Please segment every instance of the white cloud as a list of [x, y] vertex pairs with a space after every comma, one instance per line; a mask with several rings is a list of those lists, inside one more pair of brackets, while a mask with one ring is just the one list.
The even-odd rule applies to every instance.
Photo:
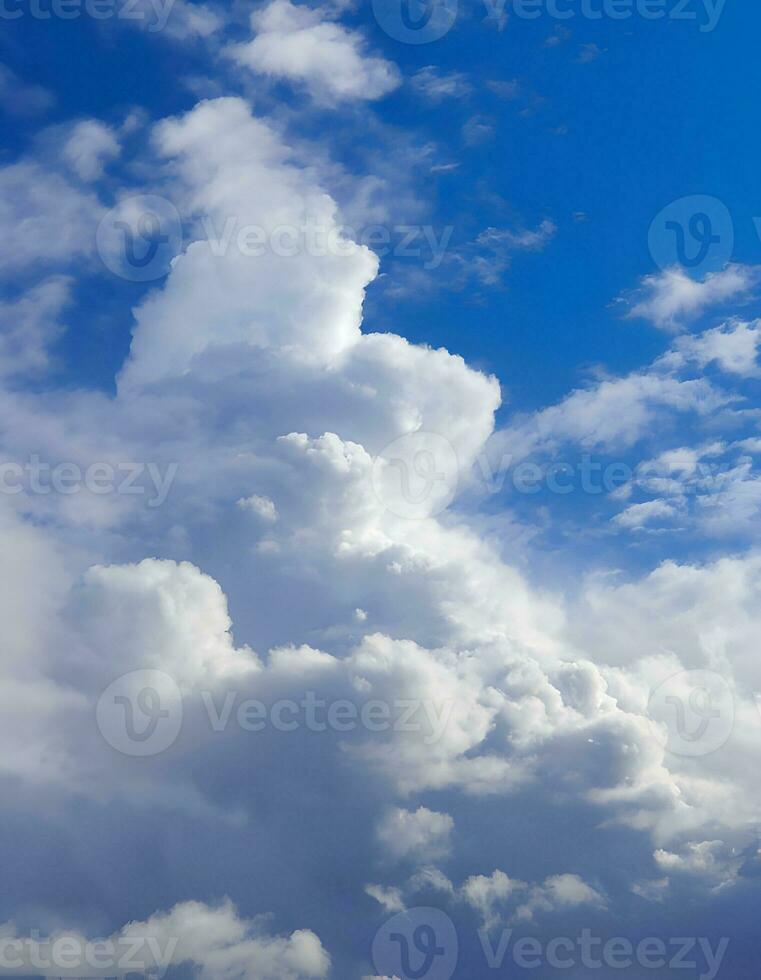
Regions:
[[88, 649], [93, 682], [99, 674], [117, 671], [121, 674], [133, 669], [150, 668], [165, 670], [185, 689], [224, 678], [240, 680], [259, 669], [259, 662], [251, 650], [234, 648], [226, 598], [218, 584], [189, 563], [145, 559], [138, 564], [114, 566], [95, 566], [89, 569], [72, 598], [70, 614], [78, 623], [81, 635]]
[[[202, 104], [184, 118], [163, 122], [156, 131], [155, 141], [160, 154], [175, 161], [186, 211], [205, 218], [204, 232], [212, 237], [223, 236], [226, 223], [232, 220], [230, 234], [237, 236], [241, 229], [254, 226], [270, 236], [279, 228], [287, 229], [289, 246], [285, 254], [273, 247], [254, 257], [239, 247], [235, 236], [227, 247], [199, 237], [176, 259], [164, 289], [150, 296], [139, 309], [131, 357], [122, 376], [123, 385], [186, 373], [194, 356], [213, 346], [244, 344], [260, 347], [291, 348], [305, 359], [327, 361], [358, 340], [363, 290], [377, 272], [377, 258], [367, 249], [342, 238], [335, 203], [296, 164], [292, 153], [266, 124], [253, 119], [242, 99], [222, 99]], [[311, 248], [301, 228], [315, 227], [323, 238], [334, 235], [342, 246], [332, 252]], [[207, 314], [213, 305], [213, 321]]]
[[676, 338], [671, 351], [661, 359], [663, 363], [676, 368], [689, 364], [694, 364], [702, 368], [714, 363], [725, 373], [738, 375], [742, 377], [754, 377], [759, 375], [758, 356], [758, 349], [761, 342], [761, 329], [758, 322], [748, 323], [740, 321], [731, 321], [720, 327], [708, 330], [698, 335], [686, 335]]
[[745, 297], [752, 291], [759, 279], [759, 270], [755, 267], [731, 264], [720, 272], [707, 274], [702, 281], [693, 279], [678, 267], [667, 269], [658, 274], [646, 277], [642, 280], [640, 292], [633, 297], [631, 308], [626, 315], [630, 318], [641, 318], [649, 320], [658, 328], [673, 331], [678, 329], [683, 322], [694, 319], [712, 307]]
[[75, 124], [64, 144], [62, 152], [64, 159], [83, 182], [94, 182], [102, 175], [105, 165], [120, 154], [120, 146], [115, 130], [95, 119], [88, 119]]
[[379, 885], [369, 884], [365, 886], [365, 892], [379, 903], [388, 914], [392, 914], [404, 910], [405, 906], [402, 894], [399, 888], [393, 887], [387, 888]]
[[511, 878], [501, 870], [496, 870], [489, 876], [479, 875], [470, 877], [461, 888], [460, 895], [470, 906], [479, 912], [485, 929], [490, 930], [509, 919], [513, 921], [532, 920], [538, 912], [547, 914], [582, 906], [601, 908], [607, 903], [601, 894], [576, 874], [560, 874], [548, 877], [540, 884], [530, 885], [525, 882]]
[[77, 260], [93, 253], [96, 227], [103, 210], [97, 199], [88, 192], [81, 191], [58, 174], [31, 160], [25, 160], [0, 169], [0, 259], [8, 275], [31, 266], [53, 266], [67, 268]]
[[254, 494], [246, 498], [241, 498], [238, 502], [238, 506], [245, 510], [248, 510], [256, 514], [264, 520], [272, 522], [277, 520], [277, 510], [275, 504], [268, 498], [264, 496]]
[[543, 219], [535, 229], [512, 229], [491, 227], [482, 231], [475, 240], [463, 248], [452, 252], [447, 258], [458, 265], [460, 273], [460, 286], [467, 278], [473, 278], [485, 286], [499, 285], [506, 270], [510, 267], [514, 254], [522, 251], [535, 252], [543, 251], [554, 237], [557, 231], [556, 225], [550, 219]]
[[327, 18], [324, 12], [293, 4], [288, 0], [274, 0], [268, 6], [252, 15], [252, 26], [256, 35], [252, 41], [229, 46], [226, 53], [243, 67], [260, 74], [303, 84], [317, 102], [329, 104], [349, 100], [376, 100], [399, 86], [401, 79], [398, 70], [390, 61], [365, 54], [365, 43], [362, 36]]
[[479, 875], [470, 877], [462, 886], [462, 895], [465, 901], [480, 914], [485, 929], [490, 929], [499, 923], [501, 916], [499, 907], [505, 905], [507, 901], [516, 891], [520, 892], [526, 888], [525, 883], [512, 880], [502, 871], [496, 870], [489, 876]]
[[70, 302], [71, 280], [61, 276], [54, 276], [46, 279], [13, 301], [0, 303], [0, 375], [39, 374], [51, 365], [51, 346], [63, 331], [61, 315]]
[[[500, 385], [451, 353], [360, 330], [363, 291], [378, 269], [372, 253], [350, 243], [345, 255], [246, 256], [234, 248], [217, 255], [199, 218], [210, 215], [218, 229], [231, 214], [270, 230], [315, 214], [330, 231], [339, 228], [338, 208], [305, 160], [239, 99], [222, 99], [157, 126], [158, 179], [168, 179], [195, 239], [137, 311], [132, 351], [115, 397], [92, 392], [16, 393], [0, 387], [4, 453], [16, 459], [32, 445], [76, 460], [132, 459], [179, 464], [170, 505], [152, 509], [139, 500], [23, 496], [0, 507], [8, 549], [4, 559], [3, 772], [21, 787], [77, 793], [78, 806], [119, 797], [138, 823], [140, 807], [208, 822], [246, 835], [253, 874], [298, 896], [307, 874], [316, 879], [336, 857], [321, 817], [339, 822], [349, 800], [359, 809], [352, 851], [413, 876], [408, 888], [432, 889], [451, 902], [466, 896], [486, 917], [604, 907], [597, 875], [531, 873], [522, 889], [504, 873], [470, 877], [461, 891], [425, 862], [453, 854], [471, 814], [518, 790], [537, 821], [558, 805], [585, 826], [653, 836], [653, 846], [681, 856], [697, 841], [747, 832], [757, 819], [757, 711], [750, 701], [739, 710], [732, 754], [686, 762], [665, 751], [662, 726], [648, 715], [649, 692], [664, 679], [691, 665], [724, 671], [745, 691], [757, 682], [758, 560], [750, 558], [703, 568], [670, 565], [627, 585], [589, 584], [578, 604], [532, 586], [460, 510], [400, 517], [372, 482], [376, 459], [402, 435], [429, 432], [447, 440], [465, 473], [491, 436]], [[551, 450], [567, 439], [589, 447], [630, 445], [672, 412], [708, 417], [730, 399], [700, 376], [684, 378], [663, 364], [624, 378], [606, 379], [511, 427], [502, 438]], [[212, 976], [306, 976], [328, 969], [325, 954], [313, 933], [266, 939], [235, 916], [182, 906], [150, 926], [182, 931], [184, 960]], [[135, 768], [93, 737], [93, 707], [105, 685], [123, 672], [149, 667], [176, 675], [186, 699], [185, 728], [170, 752]], [[199, 691], [228, 689], [243, 699], [300, 701], [307, 689], [323, 700], [418, 704], [417, 728], [330, 732], [214, 731], [203, 719]], [[653, 477], [682, 484], [703, 457], [680, 443]], [[293, 835], [289, 816], [270, 804], [290, 795], [317, 800], [312, 819]], [[367, 892], [389, 910], [405, 902], [406, 888], [389, 882]], [[542, 229], [506, 238], [507, 247], [535, 248]], [[365, 866], [347, 871], [355, 900], [370, 876]], [[423, 791], [447, 792], [439, 813], [420, 804]], [[605, 870], [609, 854], [601, 831], [600, 855], [579, 856]], [[363, 609], [371, 610], [372, 635], [364, 635]]]
[[417, 71], [412, 77], [411, 84], [424, 97], [432, 101], [440, 101], [447, 98], [460, 98], [468, 95], [472, 88], [466, 76], [459, 72], [442, 72], [434, 66], [425, 66]]
[[164, 31], [172, 40], [183, 41], [199, 38], [206, 39], [211, 37], [223, 26], [224, 20], [217, 11], [210, 6], [202, 3], [193, 3], [182, 0], [174, 0]]
[[532, 416], [514, 423], [495, 435], [494, 448], [511, 451], [517, 459], [534, 450], [551, 450], [566, 442], [576, 443], [586, 448], [618, 449], [634, 445], [647, 433], [652, 423], [666, 411], [708, 416], [732, 400], [705, 379], [701, 377], [683, 380], [655, 370], [616, 378], [604, 379], [586, 389], [577, 389], [556, 405], [540, 410]]
[[274, 936], [267, 933], [261, 922], [241, 918], [233, 904], [228, 899], [217, 907], [194, 901], [181, 902], [167, 912], [157, 912], [145, 921], [133, 921], [106, 939], [89, 939], [80, 933], [61, 930], [46, 937], [24, 937], [11, 922], [0, 927], [4, 939], [12, 939], [13, 975], [39, 975], [39, 961], [51, 964], [51, 972], [68, 976], [68, 971], [85, 976], [93, 971], [93, 965], [106, 962], [105, 971], [116, 973], [123, 969], [122, 963], [133, 965], [141, 973], [165, 972], [167, 967], [188, 964], [202, 980], [223, 977], [238, 980], [304, 980], [326, 976], [330, 967], [330, 958], [316, 935], [308, 930], [298, 930], [287, 936]]
[[454, 828], [454, 822], [448, 814], [437, 813], [420, 806], [415, 812], [397, 808], [392, 809], [383, 818], [377, 827], [377, 837], [388, 853], [398, 860], [410, 858], [421, 863], [447, 855], [451, 845], [450, 839]]
[[637, 530], [642, 528], [652, 521], [663, 519], [671, 520], [677, 516], [678, 512], [674, 505], [662, 500], [655, 500], [632, 505], [620, 513], [613, 519], [615, 523], [629, 530]]
[[583, 906], [604, 907], [606, 903], [602, 895], [577, 875], [573, 874], [562, 874], [549, 877], [542, 884], [532, 889], [527, 901], [518, 907], [516, 914], [517, 919], [532, 919], [538, 911], [549, 912]]

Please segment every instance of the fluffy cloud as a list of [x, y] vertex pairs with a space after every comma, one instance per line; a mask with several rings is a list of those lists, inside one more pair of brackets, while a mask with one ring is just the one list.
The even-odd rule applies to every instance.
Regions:
[[681, 323], [695, 318], [711, 307], [744, 297], [754, 288], [758, 281], [760, 271], [756, 268], [739, 265], [728, 265], [722, 272], [707, 274], [702, 281], [691, 278], [680, 268], [667, 269], [656, 275], [645, 277], [642, 282], [640, 295], [635, 299], [628, 314], [629, 318], [641, 318], [649, 320], [660, 329], [677, 330]]
[[33, 287], [13, 301], [0, 303], [0, 373], [4, 375], [39, 374], [50, 366], [52, 345], [62, 333], [61, 315], [70, 302], [71, 280], [62, 276], [52, 276]]
[[69, 268], [78, 259], [92, 253], [94, 246], [94, 230], [104, 210], [93, 194], [80, 190], [59, 174], [32, 160], [26, 160], [0, 168], [0, 256], [8, 274], [17, 274], [33, 265], [37, 269], [49, 266]]
[[[340, 210], [302, 155], [240, 99], [213, 100], [156, 126], [157, 180], [169, 180], [192, 241], [136, 309], [133, 343], [116, 394], [0, 391], [5, 457], [20, 460], [29, 445], [79, 462], [128, 459], [178, 467], [169, 502], [153, 508], [143, 498], [21, 494], [2, 503], [5, 550], [2, 777], [22, 808], [47, 791], [64, 808], [71, 797], [120, 855], [129, 846], [103, 815], [112, 807], [119, 828], [127, 810], [140, 842], [159, 826], [163, 841], [150, 908], [175, 906], [126, 928], [180, 938], [175, 959], [210, 977], [325, 976], [331, 944], [314, 922], [335, 918], [325, 891], [355, 914], [357, 898], [376, 914], [399, 910], [425, 891], [490, 922], [580, 910], [591, 916], [609, 905], [610, 859], [630, 843], [638, 875], [710, 878], [708, 852], [735, 888], [740, 874], [732, 857], [756, 822], [757, 709], [749, 695], [759, 680], [756, 661], [758, 560], [754, 555], [701, 566], [671, 563], [626, 584], [602, 577], [578, 584], [579, 598], [556, 596], [514, 567], [458, 497], [492, 435], [500, 385], [451, 353], [360, 330], [364, 290], [378, 270], [374, 254], [348, 241], [338, 255], [301, 247], [250, 256], [238, 244], [220, 248], [229, 218], [265, 234], [311, 222], [340, 240]], [[494, 442], [551, 452], [566, 441], [593, 447], [631, 446], [671, 413], [708, 420], [732, 401], [699, 372], [709, 361], [749, 371], [751, 340], [741, 329], [728, 351], [721, 339], [671, 349], [684, 358], [572, 392], [564, 402], [509, 424]], [[102, 692], [118, 677], [139, 670], [165, 671], [181, 689], [184, 716], [176, 741], [154, 757], [139, 760], [104, 743], [93, 722]], [[737, 701], [731, 744], [699, 758], [674, 753], [666, 716], [651, 713], [652, 692], [689, 670], [709, 670], [724, 678]], [[224, 873], [248, 899], [245, 912], [311, 909], [307, 933], [291, 922], [284, 938], [212, 901], [211, 890]], [[684, 484], [713, 443], [659, 454], [652, 479]], [[601, 842], [569, 872], [563, 833], [546, 832], [547, 859], [533, 848], [539, 819]], [[309, 726], [302, 703], [341, 704], [341, 725]], [[21, 311], [30, 321], [64, 299], [60, 286], [48, 286]], [[443, 475], [439, 451], [456, 460], [444, 510], [426, 483]], [[112, 867], [91, 857], [87, 893], [99, 895]], [[255, 701], [268, 715], [263, 730], [246, 730], [244, 705]], [[283, 731], [271, 721], [275, 704], [296, 710], [296, 728]], [[382, 731], [367, 724], [366, 705], [391, 707]], [[457, 850], [468, 830], [489, 855], [489, 861]], [[370, 966], [357, 955], [340, 975], [359, 975]], [[66, 838], [60, 849], [68, 870], [79, 854]], [[210, 696], [229, 721], [215, 725], [207, 712]], [[533, 248], [541, 229], [506, 246]], [[412, 878], [367, 885], [384, 871]], [[689, 705], [689, 677], [671, 694]], [[333, 921], [335, 944], [350, 942]], [[286, 7], [263, 16], [295, 18]]]
[[40, 961], [56, 974], [85, 976], [96, 975], [99, 965], [107, 972], [165, 972], [168, 967], [187, 964], [199, 978], [223, 977], [238, 980], [297, 980], [327, 976], [331, 961], [316, 935], [309, 930], [299, 930], [288, 936], [270, 936], [261, 922], [242, 919], [229, 899], [216, 907], [193, 901], [179, 904], [167, 912], [158, 912], [143, 922], [133, 921], [106, 939], [90, 940], [78, 933], [60, 931], [43, 938], [22, 936], [11, 922], [0, 927], [4, 948], [3, 972], [10, 968], [14, 975], [39, 975]]
[[94, 181], [100, 177], [107, 162], [117, 156], [120, 151], [120, 145], [116, 135], [112, 129], [99, 121], [87, 119], [77, 123], [72, 129], [63, 147], [63, 157], [80, 179], [85, 182]]
[[[161, 123], [155, 137], [158, 151], [177, 165], [183, 209], [203, 222], [203, 228], [212, 238], [194, 240], [176, 261], [165, 288], [149, 297], [139, 310], [130, 361], [122, 375], [123, 386], [186, 372], [193, 357], [209, 348], [238, 344], [291, 349], [304, 360], [332, 359], [358, 339], [363, 290], [377, 272], [377, 259], [369, 250], [343, 239], [334, 202], [290, 160], [291, 152], [267, 125], [252, 118], [242, 100], [225, 99], [203, 104], [185, 117]], [[263, 254], [254, 257], [241, 246], [240, 232], [254, 228], [264, 237]], [[320, 244], [308, 240], [304, 228], [314, 228]], [[278, 248], [278, 229], [287, 236], [284, 249]], [[225, 227], [234, 238], [225, 242]], [[325, 245], [328, 238], [335, 243], [332, 250]]]
[[758, 376], [759, 371], [757, 360], [758, 348], [761, 337], [758, 322], [748, 323], [740, 321], [732, 321], [722, 326], [706, 331], [699, 335], [687, 335], [677, 338], [671, 351], [661, 359], [661, 363], [675, 367], [695, 363], [700, 369], [715, 363], [723, 372], [744, 377]]
[[433, 812], [422, 806], [414, 812], [398, 808], [389, 811], [379, 824], [377, 832], [378, 838], [388, 852], [396, 858], [410, 857], [420, 862], [436, 859], [446, 854], [450, 847], [450, 838], [455, 825], [449, 815]]
[[230, 46], [226, 52], [243, 68], [278, 79], [285, 79], [304, 85], [316, 102], [329, 103], [351, 100], [372, 100], [380, 98], [400, 85], [400, 75], [395, 66], [384, 59], [366, 55], [362, 36], [327, 18], [323, 12], [294, 4], [287, 0], [275, 0], [252, 16], [252, 26], [256, 36], [250, 42]]
[[[152, 668], [166, 670], [183, 688], [191, 688], [222, 679], [241, 679], [260, 668], [256, 657], [247, 649], [235, 650], [230, 632], [231, 625], [225, 597], [217, 583], [190, 564], [146, 559], [136, 565], [96, 566], [89, 569], [70, 600], [69, 615], [80, 625], [80, 634], [92, 657], [92, 672], [96, 673], [105, 660], [106, 671]], [[118, 644], [114, 644], [114, 634], [119, 637]]]

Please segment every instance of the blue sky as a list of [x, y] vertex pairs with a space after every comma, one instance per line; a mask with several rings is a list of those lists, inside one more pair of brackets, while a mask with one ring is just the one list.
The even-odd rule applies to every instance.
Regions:
[[761, 561], [758, 530], [761, 505], [761, 201], [757, 168], [758, 9], [714, 0], [432, 0], [205, 2], [178, 0], [5, 0], [0, 6], [0, 525], [0, 611], [6, 634], [0, 662], [0, 868], [0, 974], [7, 976], [161, 976], [215, 980], [479, 980], [502, 976], [753, 978], [758, 972]]

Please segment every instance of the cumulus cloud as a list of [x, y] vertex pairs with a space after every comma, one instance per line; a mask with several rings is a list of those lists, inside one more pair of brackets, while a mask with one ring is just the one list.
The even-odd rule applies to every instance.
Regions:
[[673, 331], [678, 330], [681, 324], [696, 318], [712, 307], [745, 297], [753, 290], [759, 280], [759, 270], [755, 267], [731, 264], [721, 272], [709, 273], [701, 280], [693, 279], [678, 267], [667, 269], [658, 274], [645, 277], [642, 281], [640, 292], [631, 300], [631, 307], [627, 314], [628, 318], [640, 318], [647, 319], [660, 329]]
[[63, 157], [80, 179], [85, 182], [92, 182], [102, 175], [105, 165], [120, 154], [120, 146], [117, 136], [113, 129], [97, 120], [88, 119], [75, 124], [63, 145]]
[[540, 885], [532, 889], [527, 901], [518, 907], [516, 914], [517, 919], [532, 919], [538, 911], [549, 912], [583, 906], [603, 907], [605, 903], [603, 896], [576, 874], [562, 874], [549, 877]]
[[226, 53], [241, 67], [277, 79], [284, 79], [304, 86], [318, 103], [379, 99], [397, 87], [401, 81], [400, 73], [391, 62], [365, 53], [365, 42], [361, 35], [326, 17], [325, 12], [294, 4], [287, 0], [274, 0], [268, 6], [252, 15], [252, 25], [255, 35], [253, 41], [229, 46]]
[[615, 523], [630, 530], [639, 530], [652, 521], [675, 518], [679, 513], [673, 504], [660, 500], [655, 500], [631, 505], [613, 518]]
[[70, 302], [71, 280], [62, 276], [52, 276], [31, 288], [15, 300], [0, 303], [0, 375], [39, 374], [51, 365], [51, 347], [64, 330], [61, 321], [62, 314]]
[[723, 372], [744, 377], [753, 377], [758, 375], [758, 348], [761, 341], [761, 333], [758, 322], [748, 323], [736, 319], [720, 327], [708, 330], [698, 335], [685, 335], [676, 339], [670, 352], [661, 359], [662, 363], [677, 367], [694, 364], [701, 368], [714, 364]]
[[[155, 141], [160, 154], [175, 161], [188, 212], [205, 218], [206, 237], [193, 241], [177, 260], [164, 289], [149, 297], [139, 309], [131, 359], [122, 375], [122, 385], [187, 371], [193, 357], [210, 347], [240, 343], [262, 347], [287, 347], [324, 361], [334, 356], [359, 339], [360, 310], [365, 287], [377, 272], [377, 259], [369, 250], [343, 238], [334, 202], [296, 166], [290, 150], [267, 125], [252, 118], [243, 100], [223, 99], [202, 104], [185, 117], [163, 122], [156, 130]], [[263, 254], [254, 258], [239, 246], [238, 232], [253, 227], [261, 230], [267, 244]], [[307, 226], [336, 239], [335, 250], [311, 248], [301, 229]], [[285, 227], [290, 234], [285, 252], [274, 246], [274, 230]], [[231, 215], [233, 241], [217, 246]], [[206, 313], [212, 303], [215, 311], [212, 321]]]
[[[242, 678], [260, 667], [251, 650], [234, 648], [226, 599], [218, 583], [189, 563], [145, 559], [136, 565], [96, 566], [89, 569], [71, 599], [70, 614], [78, 623], [82, 637], [92, 655], [92, 671], [102, 670], [105, 659], [106, 671], [124, 671], [147, 667], [165, 670], [182, 686], [189, 688], [224, 677]], [[114, 635], [120, 637], [116, 645]]]
[[576, 443], [586, 448], [616, 449], [636, 444], [648, 430], [654, 419], [666, 411], [707, 416], [733, 400], [704, 377], [682, 379], [668, 373], [652, 370], [622, 377], [605, 379], [585, 389], [577, 389], [556, 405], [540, 410], [532, 416], [514, 423], [495, 436], [494, 446], [509, 450], [519, 457], [538, 449], [552, 449], [567, 442]]
[[468, 904], [479, 912], [485, 928], [490, 929], [500, 921], [499, 907], [504, 905], [514, 892], [525, 889], [525, 883], [511, 880], [503, 871], [496, 870], [489, 876], [479, 875], [470, 877], [462, 886], [462, 894], [464, 899]]
[[13, 275], [32, 266], [41, 267], [69, 268], [79, 259], [92, 253], [94, 246], [94, 230], [104, 210], [95, 196], [76, 187], [61, 175], [32, 160], [26, 160], [0, 168], [0, 256], [7, 275]]
[[[379, 268], [371, 251], [346, 240], [341, 255], [269, 250], [254, 260], [236, 244], [223, 249], [215, 236], [231, 215], [266, 232], [312, 220], [341, 239], [339, 207], [302, 155], [240, 99], [211, 100], [154, 128], [157, 179], [170, 179], [191, 240], [162, 283], [137, 304], [132, 347], [115, 393], [0, 391], [5, 455], [18, 461], [30, 444], [81, 462], [131, 459], [178, 467], [170, 506], [153, 507], [128, 495], [23, 495], [2, 502], [4, 652], [1, 775], [19, 809], [46, 792], [65, 807], [70, 798], [108, 838], [103, 850], [130, 854], [131, 836], [119, 837], [126, 809], [139, 844], [160, 826], [163, 841], [150, 895], [115, 895], [137, 931], [179, 936], [176, 959], [210, 977], [323, 977], [330, 966], [320, 929], [300, 933], [301, 917], [280, 937], [231, 909], [186, 901], [192, 886], [206, 898], [226, 873], [248, 898], [248, 915], [274, 908], [330, 920], [324, 882], [340, 880], [332, 898], [353, 913], [365, 890], [375, 915], [400, 909], [428, 890], [454, 907], [468, 905], [488, 923], [612, 908], [610, 856], [630, 841], [639, 877], [704, 878], [703, 842], [721, 840], [729, 852], [757, 822], [757, 707], [747, 695], [757, 683], [759, 561], [755, 555], [699, 566], [671, 563], [625, 583], [609, 577], [574, 583], [577, 599], [532, 584], [462, 504], [460, 484], [491, 439], [500, 397], [499, 382], [447, 351], [361, 330], [363, 292]], [[512, 419], [495, 439], [514, 447], [631, 446], [666, 417], [710, 418], [732, 400], [695, 369], [713, 346], [620, 378], [606, 378], [525, 419]], [[166, 671], [180, 687], [185, 715], [176, 742], [154, 758], [134, 759], [98, 738], [93, 717], [105, 687], [127, 672]], [[650, 712], [653, 690], [691, 668], [718, 672], [738, 697], [731, 750], [688, 759], [671, 751], [666, 722]], [[529, 846], [540, 820], [596, 835], [599, 851], [543, 866]], [[404, 512], [415, 462], [435, 462], [420, 479], [438, 477], [441, 439], [456, 462], [448, 509], [422, 493], [413, 518]], [[679, 483], [697, 470], [701, 455], [681, 441], [652, 477]], [[245, 703], [269, 712], [276, 703], [295, 713], [296, 728], [247, 731]], [[303, 704], [338, 704], [355, 724], [320, 728], [306, 721]], [[540, 247], [550, 234], [541, 228], [503, 237], [507, 249]], [[84, 891], [99, 894], [113, 866], [91, 858]], [[56, 310], [64, 291], [50, 287], [24, 311]], [[368, 703], [389, 711], [382, 730], [362, 721]], [[60, 851], [67, 870], [79, 859], [66, 824]], [[739, 357], [725, 352], [724, 363], [748, 369], [750, 342], [744, 333]], [[172, 911], [144, 918], [157, 893], [177, 896], [159, 904]], [[181, 843], [196, 841], [190, 868]], [[290, 800], [309, 801], [309, 820]], [[484, 835], [484, 852], [466, 835]]]
[[91, 940], [79, 933], [61, 931], [46, 937], [24, 937], [11, 922], [0, 927], [0, 935], [13, 947], [12, 961], [2, 965], [12, 969], [14, 976], [39, 975], [41, 961], [57, 974], [82, 976], [95, 975], [99, 964], [110, 974], [165, 972], [168, 967], [187, 964], [199, 978], [226, 977], [242, 980], [299, 980], [327, 976], [331, 960], [316, 935], [308, 930], [298, 930], [287, 936], [270, 936], [261, 922], [241, 918], [233, 904], [228, 900], [215, 906], [193, 901], [179, 903], [167, 912], [158, 912], [145, 921], [133, 921], [106, 939]]
[[387, 813], [379, 824], [377, 831], [378, 838], [390, 855], [400, 859], [410, 857], [420, 862], [436, 859], [447, 854], [450, 847], [450, 838], [455, 825], [450, 815], [433, 812], [424, 807], [419, 807], [415, 812], [397, 808], [393, 809]]
[[386, 888], [379, 885], [368, 884], [365, 888], [365, 892], [374, 899], [390, 914], [405, 910], [404, 900], [400, 889], [395, 887]]

